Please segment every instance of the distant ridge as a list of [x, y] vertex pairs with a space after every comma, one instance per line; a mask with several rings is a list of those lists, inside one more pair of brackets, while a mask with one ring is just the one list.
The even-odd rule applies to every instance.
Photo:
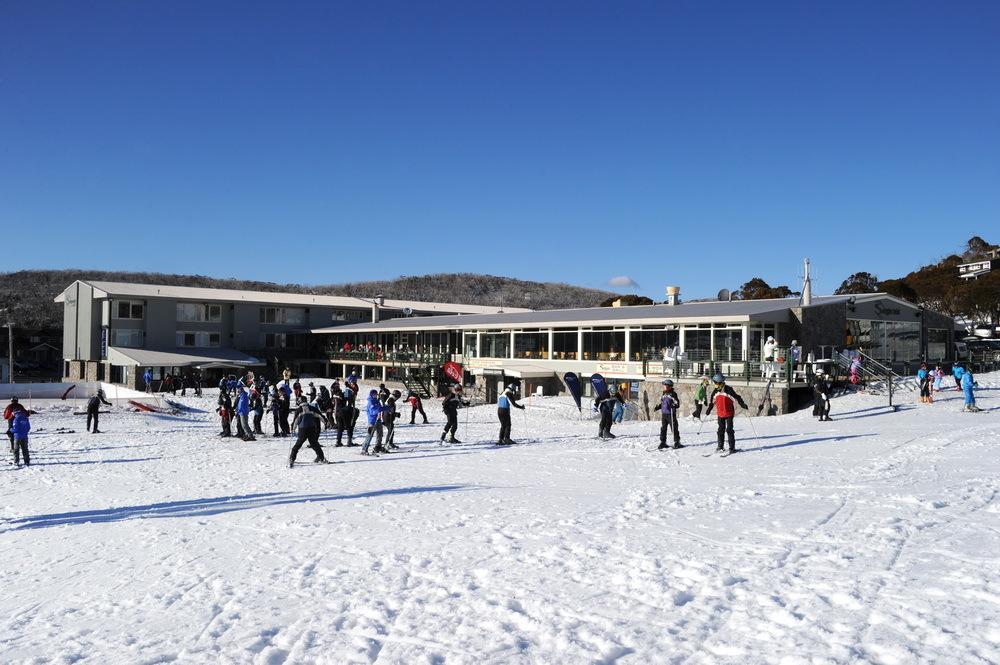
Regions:
[[0, 308], [11, 307], [15, 325], [32, 328], [62, 328], [62, 307], [52, 301], [66, 286], [78, 279], [183, 286], [370, 297], [381, 292], [387, 298], [483, 305], [553, 309], [596, 306], [614, 294], [612, 292], [557, 283], [520, 280], [507, 277], [466, 273], [402, 276], [398, 279], [324, 285], [281, 284], [241, 279], [221, 279], [197, 275], [64, 269], [60, 270], [27, 270], [0, 274]]

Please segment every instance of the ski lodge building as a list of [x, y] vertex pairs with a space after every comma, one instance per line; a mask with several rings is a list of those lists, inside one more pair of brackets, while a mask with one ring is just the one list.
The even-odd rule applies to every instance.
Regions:
[[[600, 373], [612, 384], [627, 383], [632, 397], [646, 404], [657, 402], [663, 378], [673, 378], [679, 393], [689, 404], [701, 376], [721, 371], [746, 399], [761, 399], [769, 376], [775, 375], [770, 397], [780, 412], [787, 412], [812, 399], [809, 376], [817, 367], [837, 372], [839, 349], [858, 348], [874, 360], [911, 375], [921, 360], [946, 362], [953, 359], [954, 324], [951, 318], [883, 293], [861, 295], [812, 297], [807, 305], [796, 298], [765, 300], [707, 302], [406, 318], [313, 329], [317, 336], [326, 338], [331, 363], [338, 365], [336, 375], [360, 370], [364, 377], [404, 383], [407, 388], [435, 395], [448, 380], [439, 367], [448, 360], [463, 365], [465, 383], [481, 389], [490, 403], [511, 379], [520, 380], [524, 393], [560, 394], [566, 390], [561, 379], [566, 372], [578, 373], [587, 391], [591, 374]], [[370, 344], [388, 351], [382, 358], [341, 351], [345, 344], [357, 350]], [[764, 344], [770, 335], [779, 342], [773, 362], [763, 357]], [[793, 362], [789, 347], [794, 339], [801, 351], [799, 362]]]
[[[666, 304], [536, 311], [441, 303], [89, 281], [75, 281], [55, 299], [64, 304], [64, 380], [108, 381], [139, 389], [146, 367], [158, 378], [201, 370], [209, 382], [224, 373], [256, 368], [276, 377], [287, 366], [298, 375], [331, 378], [356, 373], [364, 380], [393, 383], [426, 396], [437, 395], [451, 381], [442, 370], [446, 362], [461, 364], [466, 385], [476, 386], [490, 403], [511, 379], [519, 380], [525, 393], [559, 394], [565, 392], [564, 373], [576, 372], [589, 392], [589, 376], [599, 372], [613, 384], [626, 383], [632, 397], [642, 404], [656, 403], [664, 377], [673, 379], [682, 398], [689, 403], [701, 376], [721, 371], [747, 400], [760, 400], [772, 376], [770, 397], [780, 413], [794, 410], [811, 399], [810, 375], [817, 369], [845, 373], [842, 349], [857, 349], [884, 371], [912, 374], [921, 361], [950, 363], [954, 358], [954, 325], [951, 318], [884, 293], [761, 300], [681, 303], [674, 292]], [[764, 343], [772, 335], [779, 345], [771, 361], [764, 356]], [[798, 360], [789, 345], [797, 340]]]
[[443, 303], [284, 293], [77, 280], [54, 299], [64, 305], [63, 350], [64, 380], [106, 381], [140, 389], [145, 368], [151, 369], [156, 382], [168, 373], [175, 376], [198, 367], [210, 378], [240, 369], [291, 365], [302, 371], [328, 375], [330, 369], [311, 329], [406, 316], [419, 317], [447, 314], [482, 314], [496, 311], [495, 307]]

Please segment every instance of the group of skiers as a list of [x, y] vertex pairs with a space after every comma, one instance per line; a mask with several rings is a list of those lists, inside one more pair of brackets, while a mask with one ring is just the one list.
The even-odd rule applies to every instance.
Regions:
[[[734, 425], [735, 411], [734, 402], [744, 409], [748, 408], [743, 398], [727, 385], [725, 376], [719, 373], [710, 378], [704, 375], [695, 392], [695, 406], [693, 416], [700, 421], [702, 408], [707, 407], [706, 416], [716, 411], [718, 420], [717, 441], [717, 451], [722, 451], [728, 437], [729, 452], [736, 452]], [[654, 406], [654, 412], [659, 412], [661, 421], [658, 450], [666, 449], [668, 434], [672, 434], [672, 448], [677, 449], [686, 447], [681, 443], [678, 418], [681, 404], [672, 379], [664, 379], [662, 383], [662, 392], [659, 403]], [[617, 391], [600, 394], [594, 399], [594, 404], [600, 415], [598, 438], [611, 439], [617, 438], [610, 430], [615, 419], [614, 412], [616, 406], [626, 404], [627, 394], [622, 384]]]

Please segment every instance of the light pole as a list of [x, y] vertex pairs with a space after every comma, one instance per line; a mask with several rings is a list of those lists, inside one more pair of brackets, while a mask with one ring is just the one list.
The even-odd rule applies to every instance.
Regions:
[[13, 326], [10, 316], [9, 308], [2, 308], [0, 312], [7, 315], [7, 321], [6, 325], [8, 330], [8, 383], [14, 384], [13, 359], [13, 336], [12, 332]]

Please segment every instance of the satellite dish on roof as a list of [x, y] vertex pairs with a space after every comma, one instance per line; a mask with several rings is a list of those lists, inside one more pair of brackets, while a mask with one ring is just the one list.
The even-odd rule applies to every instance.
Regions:
[[718, 293], [716, 298], [720, 301], [731, 301], [731, 293], [729, 289], [723, 288]]
[[404, 307], [402, 310], [404, 317], [408, 317], [412, 316], [414, 311], [412, 308], [408, 307]]

